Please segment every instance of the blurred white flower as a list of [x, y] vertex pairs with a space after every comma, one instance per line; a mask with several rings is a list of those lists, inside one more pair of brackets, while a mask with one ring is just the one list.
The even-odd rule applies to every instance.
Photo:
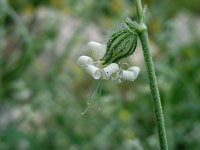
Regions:
[[77, 60], [77, 64], [84, 69], [85, 69], [88, 74], [89, 74], [96, 80], [102, 79], [103, 80], [108, 80], [110, 79], [117, 83], [120, 83], [124, 81], [125, 80], [129, 81], [133, 81], [137, 78], [140, 71], [140, 68], [136, 66], [133, 66], [129, 68], [126, 70], [121, 69], [117, 63], [112, 63], [107, 65], [103, 65], [103, 61], [101, 61], [106, 52], [106, 45], [101, 44], [97, 42], [92, 41], [88, 43], [89, 54], [90, 52], [91, 57], [87, 56], [80, 56]]

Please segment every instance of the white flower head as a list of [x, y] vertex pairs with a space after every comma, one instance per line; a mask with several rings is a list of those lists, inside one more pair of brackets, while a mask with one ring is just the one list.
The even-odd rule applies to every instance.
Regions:
[[126, 70], [121, 69], [117, 63], [103, 64], [104, 62], [101, 61], [101, 60], [104, 56], [106, 53], [106, 45], [101, 44], [97, 42], [92, 41], [88, 43], [89, 52], [91, 55], [91, 57], [87, 56], [80, 56], [77, 60], [77, 64], [79, 65], [86, 70], [87, 73], [91, 75], [94, 79], [98, 80], [100, 79], [107, 80], [111, 79], [115, 82], [118, 83], [122, 83], [124, 80], [129, 81], [134, 81], [137, 77], [140, 71], [140, 68], [136, 66], [133, 66], [129, 68]]

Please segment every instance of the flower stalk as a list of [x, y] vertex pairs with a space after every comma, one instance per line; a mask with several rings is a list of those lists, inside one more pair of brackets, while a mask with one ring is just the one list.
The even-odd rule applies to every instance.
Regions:
[[155, 115], [157, 127], [158, 129], [158, 133], [160, 144], [160, 149], [163, 150], [168, 150], [168, 147], [166, 135], [165, 126], [162, 108], [160, 96], [157, 81], [155, 71], [152, 58], [150, 51], [149, 41], [147, 29], [144, 23], [144, 14], [141, 3], [141, 0], [135, 0], [136, 10], [138, 18], [139, 26], [140, 24], [144, 26], [143, 30], [139, 30], [138, 33], [142, 45], [144, 60], [145, 60], [146, 68], [150, 85], [151, 92], [153, 103], [153, 107]]

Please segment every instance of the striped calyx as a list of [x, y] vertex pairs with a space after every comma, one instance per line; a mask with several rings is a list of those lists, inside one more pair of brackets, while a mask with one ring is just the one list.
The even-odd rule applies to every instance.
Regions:
[[121, 29], [115, 32], [110, 36], [108, 41], [106, 45], [106, 52], [102, 60], [105, 63], [103, 64], [117, 63], [122, 59], [127, 57], [133, 54], [135, 51], [137, 44], [137, 33], [132, 30], [129, 29], [128, 26], [126, 26]]

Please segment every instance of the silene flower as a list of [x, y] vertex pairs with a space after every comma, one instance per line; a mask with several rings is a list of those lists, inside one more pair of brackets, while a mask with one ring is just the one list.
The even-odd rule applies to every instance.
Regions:
[[[100, 80], [98, 79], [105, 80], [111, 80], [117, 83], [121, 83], [126, 80], [127, 81], [133, 81], [137, 78], [140, 71], [140, 68], [136, 66], [129, 67], [129, 68], [125, 70], [121, 68], [120, 67], [120, 63], [116, 61], [110, 61], [112, 62], [107, 61], [107, 63], [105, 63], [104, 58], [107, 57], [110, 59], [108, 56], [108, 46], [101, 44], [97, 42], [92, 41], [88, 43], [89, 56], [80, 56], [77, 60], [77, 64], [84, 69], [85, 69], [88, 74], [92, 76], [95, 80]], [[115, 56], [116, 59], [112, 59], [117, 61], [117, 57]], [[114, 54], [112, 53], [112, 56], [110, 56], [111, 58]], [[131, 40], [133, 39], [128, 39]]]
[[[121, 83], [124, 81], [133, 81], [138, 77], [140, 70], [140, 68], [136, 66], [126, 67], [124, 65], [129, 65], [126, 63], [122, 63], [121, 59], [122, 60], [134, 54], [135, 51], [137, 46], [137, 40], [138, 34], [134, 28], [131, 27], [135, 26], [131, 19], [127, 18], [123, 24], [116, 29], [108, 36], [108, 40], [105, 45], [97, 42], [92, 41], [87, 44], [87, 46], [89, 54], [88, 56], [80, 56], [77, 60], [77, 64], [81, 66], [84, 70], [96, 80], [111, 80], [115, 82], [116, 83]], [[84, 112], [80, 113], [83, 115], [87, 112], [92, 103], [89, 98], [87, 103], [87, 107]], [[99, 93], [101, 87], [100, 86], [101, 81], [97, 86], [97, 90], [96, 88], [94, 92], [95, 92]], [[91, 98], [93, 97], [92, 95]]]
[[134, 54], [135, 51], [137, 46], [137, 39], [138, 35], [135, 29], [131, 27], [135, 26], [133, 21], [131, 19], [127, 18], [123, 24], [116, 29], [112, 33], [109, 37], [107, 42], [106, 45], [101, 44], [97, 42], [92, 41], [87, 44], [90, 56], [80, 56], [77, 61], [77, 65], [78, 64], [88, 72], [94, 79], [99, 80], [99, 79], [104, 80], [110, 80], [110, 79], [116, 82], [116, 83], [120, 83], [126, 80], [127, 81], [133, 81], [137, 78], [140, 71], [140, 67], [134, 66], [130, 67], [124, 70], [121, 66], [122, 64], [119, 62], [124, 58], [126, 58]]

